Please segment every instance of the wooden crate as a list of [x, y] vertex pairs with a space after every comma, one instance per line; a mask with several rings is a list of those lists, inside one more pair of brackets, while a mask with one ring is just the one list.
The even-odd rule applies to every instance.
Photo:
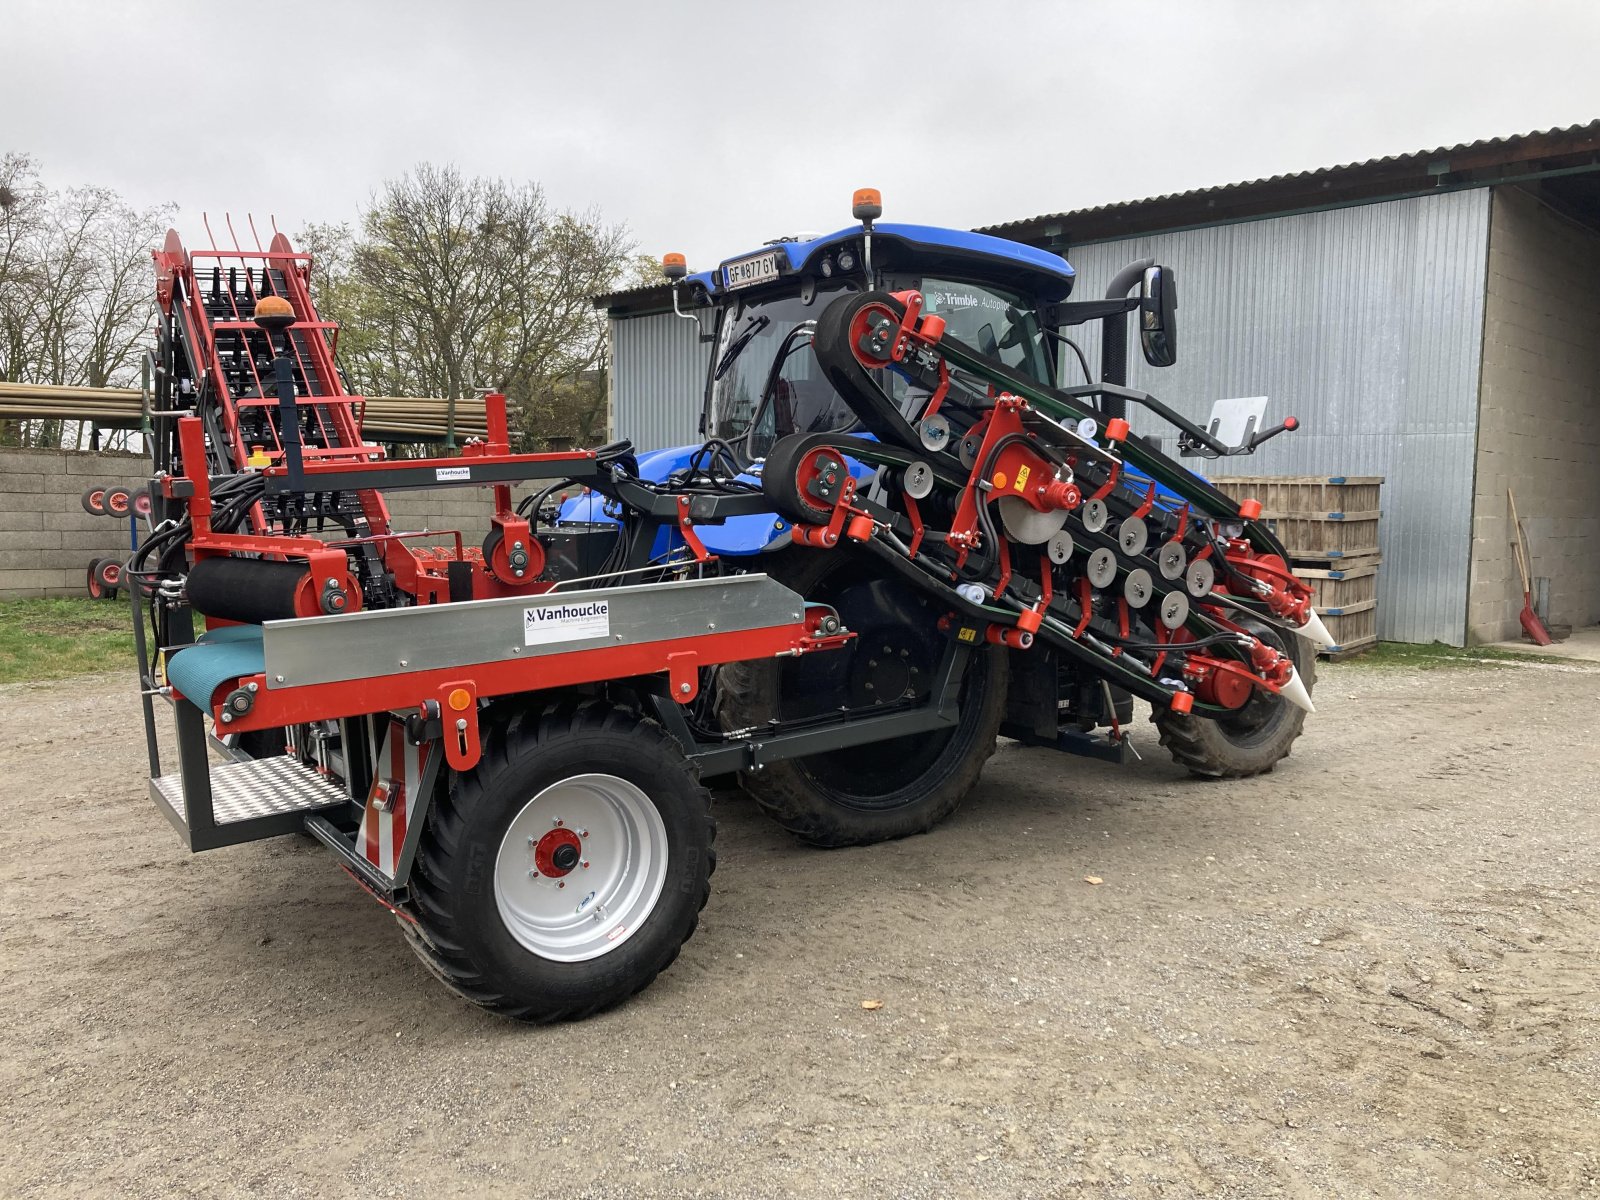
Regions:
[[1311, 587], [1313, 594], [1313, 605], [1319, 612], [1340, 615], [1343, 608], [1369, 601], [1375, 602], [1378, 564], [1359, 559], [1362, 565], [1340, 568], [1318, 568], [1294, 567], [1293, 574]]
[[1261, 518], [1274, 532], [1292, 558], [1314, 560], [1363, 558], [1378, 555], [1378, 526], [1380, 514], [1377, 510], [1329, 514], [1264, 511]]
[[1376, 641], [1376, 601], [1372, 600], [1347, 610], [1341, 615], [1328, 614], [1323, 616], [1323, 621], [1335, 642], [1324, 651], [1332, 658]]
[[1296, 477], [1219, 477], [1209, 481], [1220, 490], [1234, 499], [1257, 499], [1267, 512], [1303, 514], [1322, 513], [1356, 513], [1376, 510], [1380, 507], [1379, 492], [1384, 477], [1320, 476]]

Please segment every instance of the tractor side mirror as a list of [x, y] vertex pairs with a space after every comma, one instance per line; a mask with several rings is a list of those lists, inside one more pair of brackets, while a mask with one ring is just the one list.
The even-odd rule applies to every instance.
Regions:
[[1175, 275], [1170, 268], [1158, 265], [1146, 268], [1142, 276], [1139, 315], [1139, 326], [1143, 354], [1149, 364], [1156, 367], [1170, 367], [1176, 362], [1176, 325], [1175, 310], [1177, 306]]

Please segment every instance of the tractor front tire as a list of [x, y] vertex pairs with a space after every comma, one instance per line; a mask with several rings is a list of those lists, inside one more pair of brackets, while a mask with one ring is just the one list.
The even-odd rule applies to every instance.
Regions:
[[[1161, 745], [1193, 776], [1210, 779], [1240, 779], [1269, 772], [1287, 755], [1302, 731], [1307, 713], [1278, 696], [1257, 692], [1235, 715], [1214, 719], [1157, 708], [1150, 717], [1157, 727]], [[1245, 627], [1277, 650], [1288, 653], [1309, 694], [1314, 689], [1316, 654], [1310, 643], [1295, 634], [1283, 634], [1261, 622], [1245, 620]]]
[[[1008, 660], [1002, 647], [983, 647], [972, 652], [962, 681], [956, 727], [776, 762], [740, 775], [740, 785], [771, 818], [804, 841], [825, 849], [870, 844], [922, 833], [948, 817], [970, 793], [996, 747], [998, 731], [1005, 714]], [[815, 716], [908, 686], [919, 691], [930, 681], [945, 643], [934, 627], [939, 611], [912, 589], [870, 570], [870, 565], [841, 551], [797, 549], [776, 552], [763, 565], [765, 572], [812, 602], [832, 605], [856, 636], [849, 645], [817, 655], [729, 663], [718, 671], [716, 703], [719, 722], [726, 731], [765, 725], [771, 721]]]
[[486, 728], [482, 760], [473, 770], [457, 776], [430, 809], [413, 874], [404, 927], [415, 952], [432, 973], [460, 996], [488, 1010], [534, 1024], [581, 1018], [621, 1003], [651, 983], [674, 959], [693, 932], [707, 898], [714, 859], [710, 797], [680, 749], [659, 725], [628, 709], [597, 701], [570, 700], [520, 713], [500, 728]]

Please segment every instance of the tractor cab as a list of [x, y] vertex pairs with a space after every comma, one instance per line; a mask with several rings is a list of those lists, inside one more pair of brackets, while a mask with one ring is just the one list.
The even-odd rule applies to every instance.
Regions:
[[[782, 240], [682, 280], [689, 308], [712, 343], [700, 432], [727, 445], [742, 466], [762, 459], [777, 439], [795, 433], [847, 431], [857, 419], [822, 374], [810, 348], [818, 314], [842, 292], [920, 292], [925, 314], [941, 316], [952, 335], [1037, 383], [1055, 383], [1055, 350], [1042, 325], [1042, 309], [1065, 298], [1073, 285], [1073, 269], [1057, 255], [997, 238], [941, 228], [901, 224], [873, 225], [869, 222], [824, 236]], [[897, 372], [886, 370], [880, 386], [909, 412], [924, 395]]]

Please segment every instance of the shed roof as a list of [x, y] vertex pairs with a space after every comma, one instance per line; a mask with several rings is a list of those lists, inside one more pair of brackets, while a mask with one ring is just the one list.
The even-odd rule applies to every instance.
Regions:
[[[1600, 121], [1488, 139], [1316, 169], [1061, 212], [978, 227], [977, 231], [1060, 251], [1075, 244], [1414, 196], [1431, 192], [1600, 172]], [[617, 315], [636, 316], [671, 308], [671, 290], [663, 283], [598, 295], [593, 303]]]
[[1489, 139], [1305, 171], [1044, 215], [982, 227], [980, 231], [1052, 248], [1153, 232], [1399, 198], [1433, 192], [1600, 170], [1600, 119], [1584, 124]]

